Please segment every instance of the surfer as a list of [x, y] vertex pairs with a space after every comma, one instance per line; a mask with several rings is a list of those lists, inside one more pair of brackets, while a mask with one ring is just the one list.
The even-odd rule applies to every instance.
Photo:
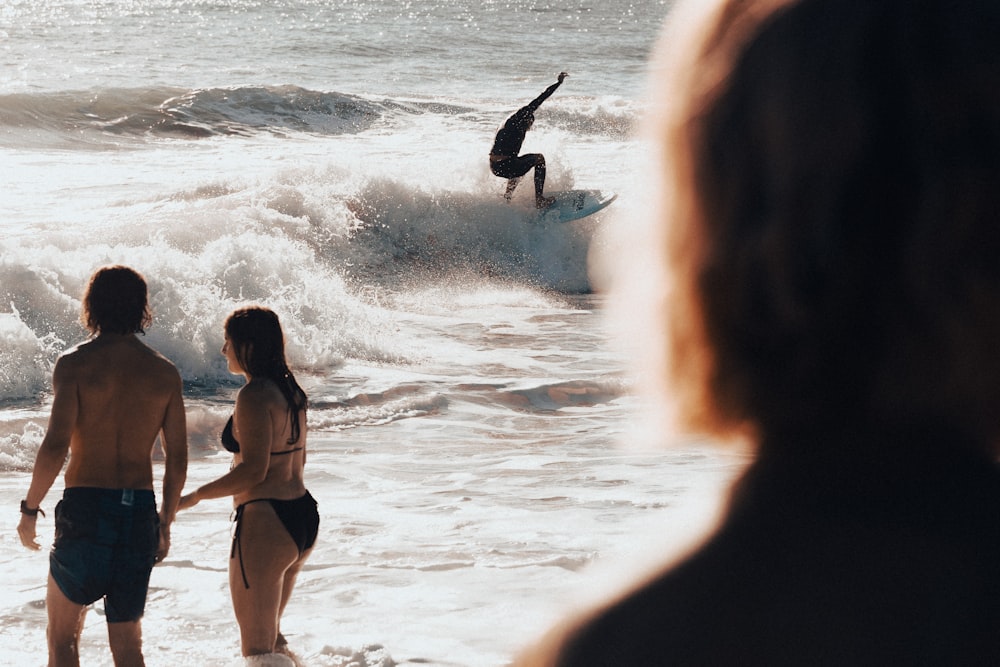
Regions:
[[229, 563], [229, 582], [234, 610], [240, 628], [242, 652], [250, 665], [294, 665], [280, 627], [281, 617], [292, 592], [298, 574], [313, 549], [320, 523], [316, 502], [304, 486], [303, 474], [306, 457], [306, 419], [307, 397], [286, 363], [282, 328], [276, 313], [262, 307], [248, 307], [234, 311], [225, 322], [225, 342], [222, 349], [232, 373], [245, 377], [246, 383], [237, 395], [234, 413], [221, 434], [222, 446], [235, 455], [229, 472], [182, 497], [180, 507], [186, 510], [202, 500], [233, 496], [235, 523]]
[[[111, 652], [116, 666], [143, 666], [140, 626], [152, 567], [166, 556], [170, 546], [170, 531], [187, 471], [187, 437], [181, 378], [174, 365], [135, 337], [151, 323], [145, 279], [127, 266], [103, 267], [93, 275], [83, 299], [82, 320], [94, 338], [71, 349], [58, 359], [53, 370], [53, 400], [48, 428], [37, 454], [29, 490], [20, 504], [19, 538], [24, 546], [37, 551], [36, 519], [42, 502], [69, 455], [63, 495], [54, 512], [55, 540], [49, 556], [50, 569], [46, 597], [49, 666], [79, 665], [79, 636], [88, 606], [103, 596]], [[162, 507], [158, 515], [153, 488], [152, 450], [159, 435], [165, 460], [162, 484]]]
[[491, 170], [494, 175], [508, 179], [504, 198], [509, 202], [521, 178], [533, 168], [536, 204], [536, 208], [544, 208], [552, 203], [553, 199], [543, 197], [543, 190], [546, 171], [544, 155], [537, 153], [519, 155], [527, 131], [531, 129], [535, 119], [534, 113], [546, 99], [550, 97], [569, 74], [561, 72], [556, 83], [552, 84], [531, 102], [510, 116], [498, 131], [489, 157]]

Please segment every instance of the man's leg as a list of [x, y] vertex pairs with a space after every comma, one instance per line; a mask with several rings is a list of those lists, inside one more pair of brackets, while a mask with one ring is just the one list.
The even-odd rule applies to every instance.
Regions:
[[[160, 534], [154, 497], [151, 491], [133, 491], [122, 493], [120, 501], [115, 495], [114, 512], [124, 519], [119, 525], [118, 539], [111, 562], [110, 582], [105, 593], [105, 607], [109, 644], [116, 667], [143, 667], [141, 620], [144, 612], [151, 572], [154, 565]], [[134, 504], [127, 504], [127, 499]]]
[[66, 597], [50, 574], [48, 579], [46, 601], [48, 620], [47, 636], [49, 653], [49, 667], [79, 667], [79, 639], [83, 626], [87, 607], [73, 602]]
[[110, 648], [116, 667], [144, 667], [144, 658], [142, 652], [141, 621], [107, 623]]
[[540, 154], [536, 154], [536, 160], [534, 170], [534, 184], [537, 208], [543, 208], [551, 204], [555, 200], [552, 198], [544, 198], [543, 191], [546, 174], [546, 165], [544, 156]]
[[515, 178], [508, 179], [505, 193], [504, 198], [508, 203], [511, 201], [513, 193], [518, 184], [520, 180], [520, 176]]

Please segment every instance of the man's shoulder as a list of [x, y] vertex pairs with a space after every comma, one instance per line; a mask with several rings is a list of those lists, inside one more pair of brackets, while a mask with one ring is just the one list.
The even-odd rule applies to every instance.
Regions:
[[92, 354], [93, 338], [80, 342], [67, 349], [59, 355], [56, 361], [56, 368], [65, 371], [70, 370], [86, 363]]
[[160, 352], [143, 341], [137, 341], [141, 345], [141, 349], [147, 354], [149, 355], [153, 363], [158, 363], [172, 367], [174, 367], [173, 362]]
[[146, 373], [178, 375], [177, 367], [169, 359], [144, 342], [134, 337], [110, 340], [106, 339], [89, 339], [78, 344], [64, 352], [57, 361], [57, 368], [61, 365], [64, 371], [84, 370], [95, 367], [102, 367], [113, 362], [119, 362]]
[[179, 376], [179, 373], [174, 363], [161, 353], [148, 345], [140, 342], [146, 355], [147, 362], [151, 367], [155, 368], [161, 372], [166, 374]]

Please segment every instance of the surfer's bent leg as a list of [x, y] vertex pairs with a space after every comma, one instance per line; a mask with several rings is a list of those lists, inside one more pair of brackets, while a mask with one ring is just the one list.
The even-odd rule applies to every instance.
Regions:
[[538, 154], [529, 154], [522, 156], [508, 158], [496, 161], [491, 161], [491, 170], [493, 174], [499, 177], [508, 179], [507, 185], [504, 198], [509, 202], [513, 193], [521, 178], [529, 171], [536, 166], [539, 157], [544, 165], [544, 158]]
[[504, 196], [504, 199], [508, 202], [510, 202], [514, 191], [520, 181], [520, 177], [516, 177], [508, 180]]
[[534, 184], [536, 200], [536, 207], [541, 208], [550, 204], [551, 200], [544, 198], [543, 191], [546, 174], [545, 160], [543, 155], [537, 153], [537, 160], [534, 169]]

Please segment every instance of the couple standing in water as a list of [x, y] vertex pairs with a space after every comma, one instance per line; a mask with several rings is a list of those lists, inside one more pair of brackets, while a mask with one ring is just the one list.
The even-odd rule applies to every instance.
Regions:
[[[187, 438], [181, 379], [174, 365], [137, 338], [151, 322], [145, 279], [131, 268], [116, 266], [99, 269], [92, 277], [83, 300], [82, 320], [93, 337], [58, 358], [53, 373], [53, 403], [47, 431], [37, 455], [30, 487], [22, 505], [18, 534], [24, 546], [39, 551], [35, 523], [43, 500], [69, 455], [63, 496], [54, 511], [55, 532], [46, 597], [50, 667], [79, 666], [79, 639], [87, 607], [104, 598], [110, 648], [117, 667], [143, 666], [140, 626], [152, 567], [166, 557], [170, 547], [170, 528], [178, 510], [190, 508], [202, 500], [232, 496], [237, 511], [228, 573], [233, 606], [240, 629], [242, 652], [250, 665], [292, 665], [279, 623], [298, 574], [316, 542], [319, 520], [316, 503], [305, 487], [302, 475], [306, 459], [306, 396], [286, 364], [281, 323], [272, 311], [257, 307], [237, 309], [226, 321], [223, 351], [230, 371], [247, 379], [237, 396], [234, 413], [222, 433], [223, 446], [234, 454], [230, 472], [182, 497], [187, 468]], [[158, 435], [165, 458], [161, 506], [158, 511], [153, 489], [152, 452]]]

